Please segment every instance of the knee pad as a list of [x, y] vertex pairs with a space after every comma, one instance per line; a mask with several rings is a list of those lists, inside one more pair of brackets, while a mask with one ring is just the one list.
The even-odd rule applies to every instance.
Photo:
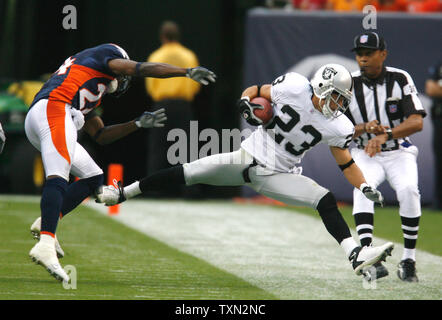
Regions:
[[400, 208], [399, 211], [401, 216], [408, 217], [412, 218], [421, 216], [421, 206], [420, 201], [421, 197], [418, 188], [414, 185], [410, 185], [396, 192]]

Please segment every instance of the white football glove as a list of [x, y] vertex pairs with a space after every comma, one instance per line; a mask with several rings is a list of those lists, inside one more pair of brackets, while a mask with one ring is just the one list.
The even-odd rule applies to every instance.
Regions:
[[125, 200], [125, 198], [121, 196], [122, 189], [120, 189], [120, 184], [118, 189], [112, 185], [104, 186], [105, 185], [101, 186], [97, 189], [95, 194], [96, 198], [95, 202], [98, 203], [103, 203], [107, 206], [112, 206], [117, 204], [120, 203]]
[[81, 129], [83, 126], [85, 122], [83, 113], [79, 110], [74, 108], [71, 108], [71, 113], [72, 119], [74, 123], [77, 130], [77, 131]]
[[0, 122], [0, 155], [2, 152], [6, 141], [6, 137], [1, 124]]
[[197, 66], [199, 67], [192, 68], [188, 68], [185, 76], [204, 85], [208, 85], [209, 81], [214, 82], [216, 81], [216, 77], [215, 73], [203, 67]]
[[362, 183], [360, 187], [361, 192], [370, 200], [378, 204], [382, 207], [383, 207], [384, 203], [384, 199], [380, 191], [370, 186], [366, 183]]
[[164, 122], [168, 119], [167, 118], [164, 107], [160, 109], [153, 112], [145, 112], [139, 117], [135, 120], [135, 124], [140, 128], [165, 127], [163, 126], [165, 126]]

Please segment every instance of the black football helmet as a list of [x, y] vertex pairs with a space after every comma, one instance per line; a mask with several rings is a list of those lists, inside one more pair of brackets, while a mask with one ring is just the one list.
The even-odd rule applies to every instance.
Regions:
[[119, 97], [123, 94], [129, 89], [132, 78], [131, 76], [119, 76], [115, 79], [119, 82], [118, 83], [116, 90], [111, 93], [109, 93], [113, 96], [118, 98]]

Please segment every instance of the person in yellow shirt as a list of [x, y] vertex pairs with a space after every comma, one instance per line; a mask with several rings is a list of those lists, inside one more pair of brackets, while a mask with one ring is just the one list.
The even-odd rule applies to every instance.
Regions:
[[[168, 120], [165, 127], [159, 128], [154, 132], [149, 132], [148, 141], [147, 169], [148, 173], [172, 166], [167, 159], [167, 152], [169, 148], [174, 142], [167, 141], [167, 135], [170, 130], [177, 128], [183, 129], [189, 138], [190, 122], [194, 117], [194, 113], [192, 103], [195, 96], [200, 90], [200, 84], [187, 78], [183, 78], [167, 79], [162, 79], [146, 78], [145, 83], [147, 92], [154, 102], [154, 110], [165, 108]], [[198, 59], [195, 53], [180, 43], [180, 32], [179, 27], [174, 21], [166, 21], [161, 24], [159, 35], [161, 47], [151, 53], [147, 60], [148, 62], [167, 63], [186, 68], [191, 68], [199, 65]], [[159, 191], [151, 196], [180, 197], [183, 195], [183, 189], [171, 186], [170, 189]]]

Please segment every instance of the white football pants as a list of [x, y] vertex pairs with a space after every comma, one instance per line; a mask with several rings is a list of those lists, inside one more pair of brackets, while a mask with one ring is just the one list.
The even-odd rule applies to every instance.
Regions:
[[[417, 157], [418, 151], [415, 145], [410, 147], [392, 151], [382, 152], [371, 158], [362, 149], [354, 148], [351, 151], [352, 157], [363, 173], [368, 183], [374, 187], [378, 187], [383, 181], [387, 180], [396, 193], [400, 208], [399, 210], [400, 216], [412, 218], [421, 216], [421, 211], [420, 194], [418, 188], [418, 180]], [[353, 194], [353, 214], [364, 212], [374, 213], [374, 203], [366, 198], [360, 190], [355, 188]]]
[[222, 153], [206, 157], [183, 165], [186, 185], [203, 184], [222, 186], [238, 186], [245, 185], [250, 187], [259, 193], [274, 199], [291, 205], [306, 206], [316, 209], [319, 202], [329, 191], [329, 190], [319, 185], [311, 179], [300, 174], [288, 173], [282, 173], [271, 171], [259, 165], [250, 167], [249, 172], [250, 183], [244, 182], [243, 171], [253, 163], [253, 157], [241, 148], [239, 150], [229, 153]]
[[34, 147], [41, 152], [44, 169], [46, 177], [55, 175], [63, 178], [69, 182], [69, 172], [81, 179], [98, 175], [104, 173], [101, 169], [90, 156], [86, 150], [77, 142], [77, 130], [73, 122], [71, 112], [71, 106], [61, 102], [42, 99], [35, 104], [29, 111], [25, 120], [25, 131], [28, 139]]

